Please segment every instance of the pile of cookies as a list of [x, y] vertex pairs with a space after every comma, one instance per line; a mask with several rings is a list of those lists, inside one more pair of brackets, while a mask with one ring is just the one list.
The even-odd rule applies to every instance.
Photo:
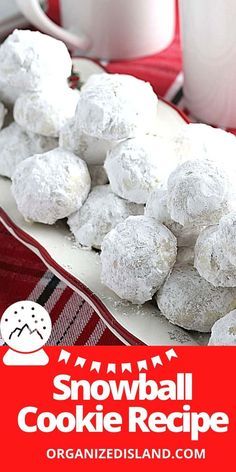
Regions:
[[26, 221], [53, 224], [60, 219], [66, 218], [71, 231], [80, 247], [101, 249], [101, 280], [121, 298], [135, 304], [141, 304], [153, 299], [161, 312], [170, 322], [189, 330], [212, 333], [210, 344], [236, 344], [236, 291], [236, 196], [235, 192], [236, 166], [236, 138], [230, 133], [201, 124], [184, 124], [177, 134], [161, 135], [157, 131], [158, 98], [148, 83], [127, 75], [96, 74], [90, 77], [80, 91], [70, 89], [67, 80], [71, 73], [71, 59], [64, 43], [37, 32], [15, 30], [0, 47], [0, 126], [3, 125], [7, 105], [13, 107], [14, 122], [0, 131], [0, 174], [12, 180], [12, 192], [19, 210]]

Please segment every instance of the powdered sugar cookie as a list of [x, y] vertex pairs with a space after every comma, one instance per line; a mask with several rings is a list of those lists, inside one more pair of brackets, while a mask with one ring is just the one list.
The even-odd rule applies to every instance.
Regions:
[[6, 83], [3, 83], [0, 79], [0, 100], [9, 108], [11, 108], [22, 91], [20, 88], [13, 87]]
[[171, 218], [167, 205], [167, 190], [164, 188], [161, 189], [157, 187], [150, 194], [146, 203], [145, 213], [146, 215], [154, 218], [158, 221], [166, 226], [170, 229], [171, 225], [173, 225], [173, 230], [175, 225], [177, 230], [181, 230], [182, 226], [178, 223], [174, 222]]
[[0, 129], [1, 129], [4, 123], [5, 116], [7, 113], [7, 111], [3, 104], [3, 103], [0, 102]]
[[8, 87], [8, 95], [15, 94], [14, 98], [27, 91], [41, 90], [47, 87], [49, 83], [64, 86], [71, 73], [72, 63], [68, 50], [63, 42], [41, 33], [37, 31], [21, 30], [15, 30], [2, 44], [0, 48], [0, 83]]
[[224, 254], [231, 264], [235, 266], [236, 271], [236, 212], [232, 212], [222, 217], [219, 223], [218, 234], [219, 239], [220, 237], [221, 244], [224, 249]]
[[218, 345], [236, 345], [236, 310], [233, 310], [220, 319], [213, 325], [209, 342], [209, 345], [215, 346]]
[[65, 218], [80, 208], [87, 197], [90, 189], [90, 178], [86, 163], [69, 151], [62, 150], [60, 147], [46, 153], [30, 157], [21, 162], [17, 167], [12, 180], [12, 192], [20, 212], [26, 220], [44, 223], [48, 224], [52, 224], [59, 219]]
[[191, 123], [180, 128], [177, 135], [172, 137], [172, 144], [178, 157], [179, 162], [182, 163], [188, 160], [195, 160], [200, 158], [214, 161], [222, 165], [225, 171], [228, 169], [230, 173], [236, 170], [235, 156], [236, 152], [236, 139], [234, 135], [219, 128], [215, 128], [205, 124], [199, 123]]
[[225, 254], [225, 246], [223, 245], [220, 237], [218, 224], [213, 226], [210, 226], [202, 231], [199, 236], [196, 243], [195, 250], [194, 266], [195, 266], [201, 276], [216, 287], [236, 287], [236, 267], [230, 263]]
[[171, 218], [167, 205], [167, 190], [163, 189], [155, 188], [151, 193], [147, 201], [145, 211], [145, 215], [152, 217], [169, 228], [172, 233], [177, 237], [177, 243], [180, 248], [184, 246], [189, 247], [194, 246], [197, 238], [202, 228], [201, 226], [188, 224], [184, 226], [176, 222]]
[[228, 178], [225, 172], [214, 163], [207, 160], [195, 160], [188, 161], [178, 166], [169, 176], [167, 189], [168, 195], [167, 200], [167, 204], [170, 215], [173, 220], [183, 225], [190, 224], [196, 224], [207, 225], [217, 223], [223, 214], [229, 210], [231, 199], [231, 189]]
[[79, 91], [70, 89], [69, 87], [65, 87], [61, 90], [56, 87], [54, 88], [48, 88], [41, 91], [24, 93], [16, 100], [14, 108], [14, 118], [16, 122], [26, 130], [43, 135], [43, 136], [58, 137], [62, 128], [68, 120], [72, 118], [75, 112], [79, 97]]
[[129, 139], [120, 143], [107, 153], [107, 157], [104, 164], [113, 192], [123, 198], [136, 203], [145, 203], [153, 189], [157, 187], [165, 187], [170, 173], [177, 165], [174, 157], [169, 147], [169, 140], [161, 137], [143, 135], [142, 137]]
[[30, 133], [28, 133], [22, 128], [14, 122], [0, 131], [0, 175], [11, 178], [18, 164], [25, 159], [35, 154], [39, 154], [44, 153], [57, 147], [58, 145], [58, 139], [46, 137]]
[[87, 134], [80, 130], [78, 126], [76, 126], [75, 119], [73, 118], [67, 122], [67, 124], [60, 130], [59, 145], [64, 148], [70, 150], [87, 162], [88, 165], [103, 165], [106, 157], [107, 151], [113, 148], [117, 143], [114, 141], [105, 140], [105, 139], [87, 135]]
[[150, 84], [129, 75], [115, 74], [107, 74], [94, 74], [88, 80], [82, 90], [76, 118], [79, 129], [88, 135], [110, 140], [120, 140], [135, 136], [140, 132], [150, 131], [156, 118], [157, 110], [157, 98]]
[[131, 216], [123, 222], [118, 224], [115, 228], [110, 231], [104, 239], [102, 245], [101, 262], [102, 266], [101, 277], [102, 282], [111, 289], [121, 298], [129, 301], [133, 303], [141, 304], [150, 299], [162, 284], [168, 275], [176, 260], [176, 239], [172, 233], [165, 227], [152, 218], [144, 216]]
[[202, 332], [209, 332], [216, 320], [225, 315], [228, 311], [236, 306], [236, 289], [230, 288], [215, 287], [208, 282], [198, 274], [197, 270], [189, 264], [177, 264], [172, 271], [170, 275], [158, 292], [156, 297], [158, 306], [162, 314], [172, 323], [189, 330], [194, 330]]
[[131, 215], [136, 215], [143, 214], [144, 209], [143, 205], [139, 205], [125, 201], [114, 194], [111, 190], [110, 185], [102, 185], [93, 188], [87, 199], [81, 208], [75, 213], [68, 218], [68, 223], [72, 232], [79, 243], [84, 246], [100, 249], [103, 240], [107, 233], [119, 223], [127, 218]]

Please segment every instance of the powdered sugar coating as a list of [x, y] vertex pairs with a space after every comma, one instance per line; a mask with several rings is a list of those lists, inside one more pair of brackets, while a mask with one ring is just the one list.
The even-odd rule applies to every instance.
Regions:
[[59, 219], [65, 218], [80, 208], [87, 197], [90, 189], [90, 178], [86, 163], [69, 151], [62, 150], [60, 147], [46, 153], [30, 157], [20, 163], [17, 167], [12, 180], [12, 192], [20, 212], [26, 220], [49, 224], [53, 224]]
[[201, 232], [196, 242], [194, 264], [200, 275], [216, 287], [236, 287], [236, 267], [231, 264], [227, 258], [225, 252], [225, 248], [222, 244], [219, 233], [219, 229], [218, 225], [208, 227]]
[[172, 233], [165, 227], [152, 218], [144, 216], [131, 216], [123, 222], [118, 224], [115, 228], [110, 231], [104, 239], [102, 245], [101, 262], [102, 266], [101, 277], [102, 282], [111, 289], [121, 298], [129, 301], [133, 303], [141, 304], [150, 299], [162, 284], [168, 275], [176, 260], [176, 239]]
[[111, 190], [110, 185], [102, 185], [93, 188], [87, 199], [81, 208], [75, 213], [68, 218], [68, 223], [72, 232], [79, 243], [84, 246], [100, 249], [103, 240], [107, 233], [119, 223], [127, 218], [131, 215], [136, 215], [143, 214], [144, 209], [143, 205], [139, 205], [125, 201], [114, 194]]
[[167, 190], [164, 188], [160, 188], [156, 187], [150, 194], [146, 203], [145, 213], [146, 215], [154, 218], [158, 221], [166, 226], [170, 229], [171, 225], [173, 225], [173, 230], [175, 225], [177, 230], [181, 230], [182, 226], [178, 223], [175, 222], [171, 219], [169, 211], [167, 207]]
[[88, 165], [88, 169], [90, 174], [91, 180], [91, 187], [94, 187], [98, 185], [104, 185], [108, 183], [108, 179], [107, 174], [105, 170], [104, 166], [100, 165]]
[[186, 246], [194, 246], [197, 238], [202, 228], [201, 226], [196, 225], [196, 226], [189, 224], [184, 226], [176, 222], [171, 218], [167, 205], [167, 190], [163, 189], [155, 188], [151, 193], [147, 201], [145, 211], [145, 215], [155, 218], [158, 221], [166, 226], [177, 238], [177, 243], [179, 247]]
[[225, 172], [214, 163], [205, 159], [200, 160], [187, 161], [179, 166], [169, 175], [167, 190], [168, 194], [167, 205], [172, 219], [183, 225], [196, 223], [195, 224], [207, 225], [217, 223], [223, 214], [230, 208], [231, 190], [228, 178]]
[[0, 100], [8, 107], [12, 107], [13, 104], [20, 94], [22, 92], [20, 88], [15, 88], [6, 83], [3, 83], [0, 79]]
[[4, 123], [5, 116], [7, 112], [6, 108], [4, 107], [3, 103], [0, 102], [0, 129], [1, 129]]
[[221, 244], [224, 249], [224, 253], [227, 258], [231, 264], [235, 266], [236, 271], [236, 212], [232, 212], [222, 217], [219, 223], [218, 234], [218, 238], [220, 238]]
[[187, 160], [194, 160], [202, 158], [214, 161], [222, 165], [225, 170], [236, 171], [235, 154], [236, 156], [236, 139], [234, 135], [219, 128], [214, 128], [208, 125], [200, 123], [191, 123], [182, 127], [181, 127], [177, 134], [172, 137], [172, 144], [174, 147], [180, 163], [184, 162]]
[[58, 140], [54, 138], [45, 137], [32, 133], [28, 133], [16, 123], [14, 122], [0, 131], [0, 175], [11, 178], [18, 164], [25, 159], [35, 154], [39, 154], [44, 153], [58, 146]]
[[79, 97], [79, 91], [70, 89], [68, 86], [61, 89], [55, 88], [48, 88], [42, 91], [24, 93], [16, 100], [14, 108], [14, 118], [16, 122], [26, 130], [43, 135], [43, 136], [58, 137], [61, 130], [68, 120], [74, 116]]
[[169, 148], [169, 139], [162, 137], [144, 135], [139, 137], [126, 140], [120, 143], [107, 153], [107, 157], [104, 164], [113, 192], [123, 198], [136, 203], [146, 203], [147, 199], [154, 188], [165, 187], [168, 178], [171, 171], [176, 167], [177, 163]]
[[75, 122], [75, 118], [73, 118], [67, 122], [67, 124], [60, 130], [59, 145], [64, 148], [70, 150], [87, 162], [88, 165], [103, 165], [108, 150], [113, 148], [117, 144], [116, 141], [112, 141], [88, 135], [79, 129]]
[[211, 336], [208, 344], [214, 346], [219, 345], [236, 345], [236, 309], [228, 313], [214, 324], [212, 328]]
[[65, 85], [67, 78], [71, 75], [72, 62], [68, 50], [63, 42], [41, 33], [37, 31], [21, 30], [15, 30], [4, 42], [0, 48], [0, 82], [12, 88], [12, 92], [17, 96], [27, 91], [41, 90], [47, 87], [49, 83]]
[[182, 265], [177, 264], [166, 281], [157, 294], [157, 303], [161, 312], [170, 322], [188, 330], [194, 330], [202, 332], [209, 332], [216, 320], [225, 315], [230, 310], [236, 307], [236, 289], [230, 288], [216, 288], [199, 275], [196, 269], [189, 264]]
[[117, 74], [107, 74], [95, 74], [90, 77], [82, 89], [76, 117], [78, 128], [88, 135], [115, 141], [124, 139], [135, 136], [140, 132], [150, 131], [156, 118], [157, 112], [157, 98], [150, 84], [129, 75]]

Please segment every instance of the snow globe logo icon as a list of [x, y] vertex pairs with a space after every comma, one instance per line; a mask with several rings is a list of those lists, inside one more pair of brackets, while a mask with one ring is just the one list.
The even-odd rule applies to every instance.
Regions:
[[5, 365], [45, 365], [50, 361], [46, 353], [42, 348], [46, 343], [50, 336], [52, 328], [51, 320], [47, 311], [40, 305], [29, 300], [17, 302], [6, 309], [2, 316], [0, 325], [1, 333], [3, 340], [10, 348], [3, 357], [3, 361]]

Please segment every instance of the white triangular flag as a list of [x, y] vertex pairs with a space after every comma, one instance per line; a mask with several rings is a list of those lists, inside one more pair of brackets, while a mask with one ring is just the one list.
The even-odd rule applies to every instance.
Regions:
[[83, 358], [79, 356], [78, 356], [75, 363], [75, 366], [80, 366], [82, 369], [84, 366], [86, 361], [87, 360]]
[[132, 372], [132, 368], [131, 363], [122, 363], [121, 365], [122, 373], [126, 371]]
[[169, 361], [173, 358], [177, 358], [178, 357], [174, 349], [172, 349], [174, 348], [170, 349], [167, 351], [165, 353]]
[[116, 364], [114, 363], [109, 363], [107, 367], [107, 373], [111, 372], [116, 373]]
[[59, 356], [58, 362], [63, 362], [63, 360], [65, 364], [67, 364], [71, 355], [72, 354], [68, 352], [63, 349], [62, 349]]
[[155, 356], [151, 358], [154, 369], [156, 366], [157, 365], [163, 365], [162, 361], [159, 355]]
[[143, 370], [147, 370], [147, 362], [146, 360], [142, 360], [137, 362], [138, 368], [139, 371]]
[[93, 371], [94, 370], [98, 372], [100, 371], [101, 363], [102, 362], [93, 361], [91, 365], [90, 371]]

